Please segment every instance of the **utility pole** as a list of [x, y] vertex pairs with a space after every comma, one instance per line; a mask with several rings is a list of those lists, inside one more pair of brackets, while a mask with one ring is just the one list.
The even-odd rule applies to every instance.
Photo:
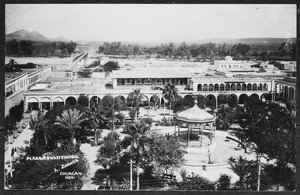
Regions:
[[261, 168], [260, 158], [258, 157], [257, 156], [258, 168], [258, 180], [257, 187], [257, 191], [260, 191], [260, 182]]
[[13, 173], [12, 170], [13, 172], [12, 163], [12, 156], [13, 158], [12, 154], [12, 150], [10, 138], [10, 135], [8, 135], [8, 142], [9, 146], [8, 150], [9, 150], [11, 154], [10, 157], [10, 167], [11, 171], [10, 172], [10, 176], [13, 177]]
[[132, 167], [133, 169], [132, 165], [133, 163], [131, 158], [130, 161], [128, 164], [130, 164], [130, 190], [133, 190], [132, 185], [133, 181], [132, 177], [133, 179], [132, 174]]

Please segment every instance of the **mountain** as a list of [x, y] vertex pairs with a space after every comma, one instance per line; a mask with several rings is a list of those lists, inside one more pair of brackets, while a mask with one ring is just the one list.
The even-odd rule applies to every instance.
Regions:
[[23, 40], [40, 41], [47, 41], [51, 42], [56, 41], [68, 42], [68, 40], [62, 37], [54, 38], [48, 38], [36, 31], [30, 32], [26, 30], [22, 29], [8, 34], [5, 36], [5, 40], [10, 40], [14, 39], [19, 40]]

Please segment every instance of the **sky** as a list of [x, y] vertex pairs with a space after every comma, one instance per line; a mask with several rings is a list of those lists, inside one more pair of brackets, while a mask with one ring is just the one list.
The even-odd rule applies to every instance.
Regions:
[[5, 18], [6, 34], [22, 29], [30, 31], [36, 31], [49, 38], [56, 38], [60, 36], [70, 40], [107, 41], [143, 41], [192, 40], [199, 40], [215, 38], [263, 38], [268, 37], [285, 38], [296, 37], [296, 4], [268, 4], [218, 5], [206, 4], [180, 5], [172, 4], [156, 5], [110, 4], [14, 4], [7, 4], [5, 8]]

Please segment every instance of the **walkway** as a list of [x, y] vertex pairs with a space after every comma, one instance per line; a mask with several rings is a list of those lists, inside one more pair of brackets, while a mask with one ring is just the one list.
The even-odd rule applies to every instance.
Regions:
[[93, 162], [97, 159], [97, 152], [100, 147], [101, 146], [91, 146], [91, 145], [87, 143], [80, 145], [80, 150], [83, 152], [84, 156], [87, 160], [89, 164], [89, 170], [86, 177], [85, 175], [81, 180], [83, 181], [83, 185], [81, 189], [82, 190], [97, 190], [99, 186], [92, 183], [93, 182], [92, 178], [94, 177], [96, 171], [102, 167], [101, 165], [97, 165], [97, 164]]

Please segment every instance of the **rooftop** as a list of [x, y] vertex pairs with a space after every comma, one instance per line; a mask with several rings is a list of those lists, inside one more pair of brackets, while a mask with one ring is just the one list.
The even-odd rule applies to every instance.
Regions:
[[5, 83], [8, 83], [14, 80], [22, 75], [26, 75], [27, 74], [29, 75], [37, 71], [39, 71], [43, 69], [45, 69], [45, 67], [38, 67], [34, 69], [22, 69], [21, 72], [5, 72]]
[[125, 71], [114, 71], [112, 75], [110, 76], [113, 78], [190, 78], [191, 76], [191, 72], [187, 71], [169, 70], [164, 70], [146, 69], [148, 70], [143, 70]]
[[177, 113], [175, 117], [176, 117], [177, 120], [188, 122], [203, 123], [211, 122], [213, 121], [215, 117], [207, 112], [203, 109], [200, 109], [197, 105], [197, 100], [195, 100], [195, 104], [193, 107], [181, 112]]

